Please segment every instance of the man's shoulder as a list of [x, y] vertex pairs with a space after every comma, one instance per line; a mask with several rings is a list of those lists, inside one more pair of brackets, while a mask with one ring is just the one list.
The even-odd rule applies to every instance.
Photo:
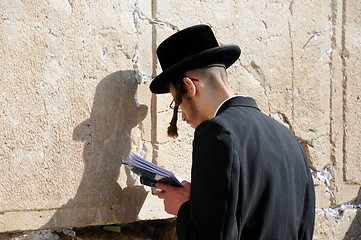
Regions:
[[214, 118], [207, 120], [203, 122], [196, 128], [195, 132], [195, 136], [200, 135], [207, 134], [208, 136], [211, 132], [218, 133], [216, 132], [226, 131], [227, 129], [223, 121], [222, 122], [220, 118], [215, 117]]

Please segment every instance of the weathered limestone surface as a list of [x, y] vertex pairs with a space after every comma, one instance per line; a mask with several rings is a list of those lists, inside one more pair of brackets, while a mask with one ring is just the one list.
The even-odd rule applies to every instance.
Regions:
[[360, 223], [361, 217], [361, 213], [360, 209], [345, 209], [336, 214], [335, 212], [328, 212], [323, 210], [317, 209], [316, 212], [314, 240], [325, 239], [335, 240], [340, 239], [350, 240], [353, 239], [360, 239], [361, 233]]
[[136, 177], [129, 171], [125, 171], [121, 163], [128, 155], [131, 149], [141, 148], [143, 125], [150, 126], [149, 108], [151, 99], [151, 93], [138, 95], [138, 84], [150, 78], [146, 73], [151, 74], [152, 68], [152, 26], [139, 21], [141, 13], [149, 15], [152, 7], [149, 2], [120, 1], [90, 2], [53, 0], [55, 1], [1, 1], [0, 44], [0, 71], [1, 75], [0, 114], [0, 177], [0, 232], [30, 229], [94, 225], [133, 221], [138, 220], [171, 217], [164, 213], [161, 201], [149, 194], [149, 190], [139, 184]]
[[[241, 57], [229, 70], [230, 82], [235, 93], [255, 97], [262, 111], [286, 125], [304, 145], [314, 176], [317, 206], [315, 239], [350, 239], [360, 233], [360, 207], [355, 199], [358, 195], [361, 182], [360, 77], [361, 6], [358, 0], [306, 1], [295, 0], [281, 1], [236, 1], [224, 0], [176, 1], [166, 0], [86, 1], [64, 0], [0, 1], [0, 227], [0, 232], [120, 223], [172, 217], [164, 213], [162, 202], [150, 194], [150, 189], [140, 185], [137, 177], [123, 167], [121, 163], [131, 151], [147, 151], [146, 158], [190, 180], [193, 131], [186, 123], [178, 123], [180, 136], [175, 139], [168, 138], [166, 132], [172, 113], [169, 108], [171, 95], [153, 96], [148, 89], [150, 79], [161, 71], [155, 55], [156, 46], [172, 33], [194, 24], [205, 23], [212, 27], [220, 44], [237, 43], [242, 49]], [[342, 209], [341, 204], [351, 204], [352, 208]]]

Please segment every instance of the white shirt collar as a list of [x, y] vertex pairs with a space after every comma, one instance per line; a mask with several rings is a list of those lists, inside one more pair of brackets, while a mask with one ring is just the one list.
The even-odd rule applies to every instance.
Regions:
[[235, 97], [241, 96], [245, 97], [242, 95], [234, 95], [230, 97], [223, 101], [218, 107], [215, 112], [214, 117], [216, 116], [219, 110], [224, 103], [231, 99]]

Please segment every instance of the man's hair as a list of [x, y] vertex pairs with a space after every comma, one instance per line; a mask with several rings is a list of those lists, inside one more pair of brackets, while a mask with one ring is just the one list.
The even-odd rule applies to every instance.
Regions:
[[175, 77], [170, 81], [169, 81], [168, 85], [172, 84], [175, 90], [175, 94], [174, 101], [175, 106], [173, 110], [173, 116], [167, 131], [168, 135], [169, 136], [175, 138], [178, 136], [178, 130], [177, 126], [178, 114], [179, 105], [180, 105], [182, 101], [182, 97], [186, 92], [185, 83], [184, 85], [183, 78], [184, 74], [182, 74]]

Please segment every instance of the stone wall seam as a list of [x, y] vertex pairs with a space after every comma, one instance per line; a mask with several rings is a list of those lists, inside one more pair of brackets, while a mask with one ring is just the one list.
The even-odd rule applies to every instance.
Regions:
[[342, 103], [343, 109], [342, 107], [343, 129], [343, 144], [342, 148], [343, 156], [343, 180], [345, 183], [347, 182], [346, 171], [347, 155], [346, 157], [347, 145], [347, 118], [346, 114], [348, 110], [347, 107], [347, 65], [346, 60], [347, 56], [346, 39], [346, 4], [347, 0], [342, 0], [342, 27], [341, 46], [342, 72], [343, 79], [342, 80], [342, 98], [343, 105]]
[[[152, 161], [153, 163], [157, 163], [158, 156], [159, 144], [157, 137], [157, 95], [152, 93], [151, 102], [151, 125], [152, 157]], [[157, 66], [158, 64], [156, 55], [157, 41], [157, 32], [156, 25], [152, 23], [152, 78], [156, 76], [157, 72]], [[152, 14], [151, 18], [155, 20], [157, 9], [157, 0], [152, 0], [151, 14]]]
[[[292, 118], [292, 122], [294, 122], [295, 118], [295, 108], [294, 110], [295, 102], [295, 91], [294, 93], [295, 80], [294, 76], [295, 74], [295, 70], [294, 53], [294, 49], [293, 42], [292, 31], [291, 22], [289, 18], [288, 17], [287, 23], [288, 21], [288, 29], [290, 45], [291, 57], [291, 63], [292, 69], [291, 69], [292, 93], [292, 103], [291, 110]], [[293, 15], [291, 9], [292, 9], [290, 5], [290, 8], [291, 16]], [[293, 0], [291, 3], [292, 3], [293, 6]]]
[[133, 56], [131, 60], [132, 60], [133, 68], [135, 74], [135, 78], [138, 82], [139, 84], [144, 83], [145, 83], [151, 80], [151, 76], [146, 74], [141, 73], [139, 70], [138, 62], [139, 56], [139, 37], [140, 33], [139, 30], [138, 18], [143, 20], [142, 17], [144, 15], [140, 10], [138, 6], [138, 0], [134, 0], [133, 5], [133, 11], [132, 16], [133, 14], [133, 20], [136, 32], [135, 34], [136, 34], [137, 39], [135, 47]]
[[[330, 112], [329, 116], [330, 122], [330, 134], [329, 138], [330, 140], [330, 159], [334, 166], [336, 165], [336, 144], [333, 139], [333, 123], [334, 125], [333, 116], [334, 112], [333, 111], [333, 100], [334, 94], [333, 96], [335, 72], [333, 61], [333, 54], [330, 54], [330, 61], [329, 65], [330, 69], [330, 97], [329, 102]], [[331, 49], [332, 53], [336, 49], [337, 45], [336, 38], [336, 34], [335, 27], [336, 29], [337, 9], [337, 0], [332, 0], [331, 3], [330, 19], [329, 21], [330, 27]]]
[[[337, 23], [336, 25], [337, 15], [337, 0], [331, 0], [330, 5], [330, 18], [329, 16], [330, 33], [331, 47], [329, 56], [330, 60], [329, 65], [330, 70], [329, 97], [329, 107], [330, 111], [329, 116], [329, 131], [330, 153], [330, 164], [335, 168], [337, 164], [336, 159], [335, 151], [336, 147], [336, 143], [333, 140], [333, 99], [334, 95], [333, 93], [334, 85], [333, 87], [334, 81], [334, 71], [333, 52], [337, 46], [336, 33], [336, 29]], [[336, 198], [334, 194], [333, 190], [336, 190], [336, 185], [335, 181], [329, 182], [325, 182], [326, 186], [326, 191], [330, 192], [330, 203], [332, 206], [336, 204]], [[325, 168], [321, 171], [329, 169], [329, 173], [331, 176], [336, 174], [334, 169]]]

